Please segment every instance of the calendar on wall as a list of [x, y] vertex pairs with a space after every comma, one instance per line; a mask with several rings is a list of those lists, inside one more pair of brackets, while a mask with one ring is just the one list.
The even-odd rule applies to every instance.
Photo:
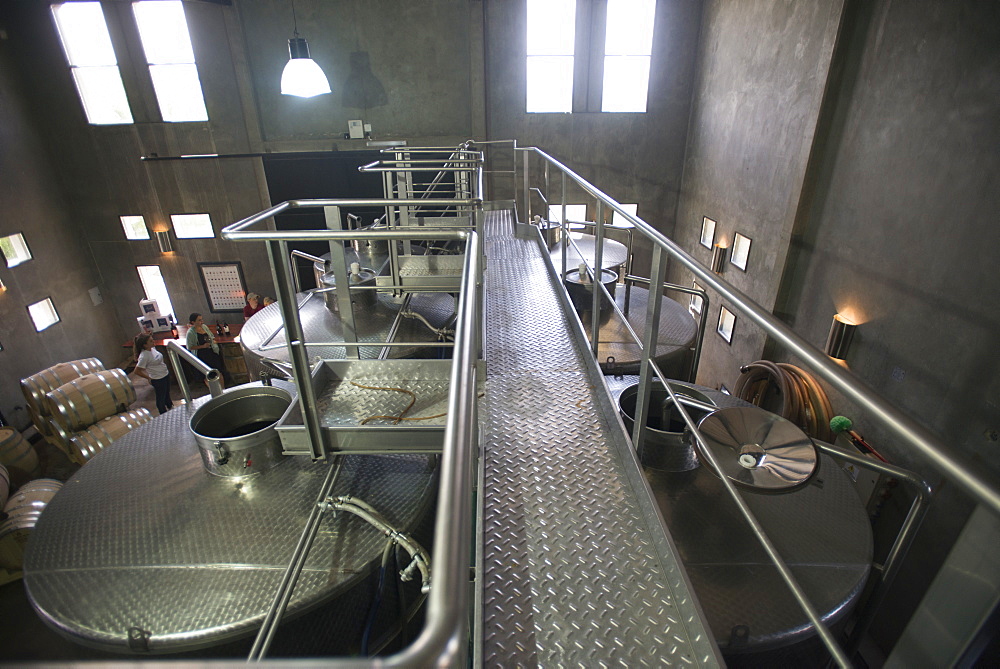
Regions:
[[198, 263], [206, 296], [212, 312], [242, 312], [245, 305], [246, 286], [240, 262], [224, 262], [220, 263], [204, 262]]

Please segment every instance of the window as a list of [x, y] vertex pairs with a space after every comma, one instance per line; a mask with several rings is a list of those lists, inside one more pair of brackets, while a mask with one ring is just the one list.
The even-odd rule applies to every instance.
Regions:
[[160, 315], [164, 317], [169, 314], [174, 314], [172, 304], [158, 264], [149, 266], [137, 266], [137, 270], [147, 299], [156, 300], [159, 310]]
[[[566, 204], [566, 214], [568, 222], [583, 222], [587, 220], [587, 204]], [[548, 212], [549, 220], [556, 222], [561, 223], [562, 205], [556, 205], [550, 204]]]
[[214, 230], [209, 214], [179, 214], [170, 216], [176, 236], [180, 239], [201, 238], [214, 238]]
[[28, 305], [27, 309], [37, 332], [41, 332], [52, 325], [59, 322], [60, 319], [58, 315], [51, 299], [47, 297], [44, 300]]
[[608, 0], [604, 65], [602, 112], [645, 112], [647, 99], [655, 9], [655, 0]]
[[[634, 227], [632, 222], [623, 217], [619, 212], [613, 210], [612, 222], [612, 226], [625, 228]], [[637, 217], [637, 204], [620, 204], [621, 207], [630, 214]]]
[[100, 2], [71, 2], [55, 5], [51, 8], [61, 42], [73, 75], [74, 81], [89, 123], [95, 125], [130, 124], [133, 120]]
[[544, 112], [572, 112], [574, 64], [576, 0], [527, 0], [527, 92], [526, 111], [531, 113]]
[[21, 233], [16, 234], [0, 238], [0, 249], [5, 257], [8, 268], [14, 267], [33, 258]]
[[150, 239], [148, 230], [146, 227], [143, 216], [137, 215], [133, 216], [121, 216], [120, 219], [127, 239], [132, 240], [146, 240]]
[[208, 117], [184, 12], [181, 0], [151, 0], [133, 3], [133, 9], [163, 121], [168, 122], [184, 122], [207, 121]]
[[[526, 0], [527, 37], [526, 64], [526, 112], [646, 112], [656, 4], [656, 0], [606, 0], [602, 3], [595, 0]], [[583, 53], [576, 59], [577, 28], [581, 35], [579, 45], [594, 53]], [[606, 21], [595, 15], [602, 6], [606, 7]], [[583, 90], [574, 94], [574, 80], [582, 84]], [[578, 17], [577, 2], [582, 6]]]

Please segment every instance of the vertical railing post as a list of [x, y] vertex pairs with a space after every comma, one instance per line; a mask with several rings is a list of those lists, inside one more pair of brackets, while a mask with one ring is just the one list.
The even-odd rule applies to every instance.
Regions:
[[[341, 324], [344, 343], [357, 342], [355, 322], [350, 292], [350, 273], [348, 269], [345, 254], [344, 242], [338, 239], [334, 239], [329, 242], [331, 258], [331, 269], [334, 275], [336, 287], [336, 297]], [[324, 213], [327, 229], [335, 231], [343, 230], [339, 206], [325, 206]], [[360, 356], [360, 348], [347, 345], [345, 357]]]
[[659, 244], [654, 244], [653, 251], [643, 348], [640, 366], [640, 376], [636, 402], [635, 417], [632, 437], [634, 448], [641, 459], [646, 429], [646, 423], [649, 410], [652, 368], [650, 362], [655, 355], [658, 339], [662, 289], [666, 274], [666, 255]]
[[524, 217], [521, 222], [528, 223], [531, 219], [530, 196], [529, 173], [529, 152], [524, 150], [523, 155], [523, 194], [524, 200], [523, 209]]
[[595, 359], [598, 359], [599, 345], [600, 315], [600, 307], [603, 296], [603, 292], [600, 287], [603, 282], [603, 252], [604, 230], [603, 220], [604, 214], [604, 202], [597, 199], [596, 208], [596, 219], [595, 252], [592, 287], [593, 293], [591, 328], [591, 346]]
[[288, 265], [289, 253], [286, 241], [267, 240], [267, 247], [276, 289], [279, 296], [278, 300], [285, 326], [289, 356], [293, 369], [293, 379], [297, 390], [301, 413], [305, 422], [311, 446], [311, 455], [314, 460], [323, 459], [325, 455], [321, 428], [316, 409], [316, 398], [311, 379], [309, 361], [296, 298], [291, 283], [291, 273]]
[[561, 212], [560, 221], [561, 251], [561, 280], [565, 280], [567, 272], [567, 248], [568, 240], [566, 219], [567, 213], [567, 175], [563, 170], [562, 174], [561, 191]]

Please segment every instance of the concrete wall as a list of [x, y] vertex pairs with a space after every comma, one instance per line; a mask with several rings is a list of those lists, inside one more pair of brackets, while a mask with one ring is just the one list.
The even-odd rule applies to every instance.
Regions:
[[[667, 234], [672, 233], [683, 164], [684, 142], [688, 120], [695, 49], [700, 17], [700, 3], [693, 0], [657, 3], [647, 113], [526, 113], [526, 23], [525, 5], [521, 2], [487, 2], [486, 7], [486, 41], [488, 134], [491, 139], [517, 139], [520, 146], [539, 146], [622, 203], [639, 203], [637, 215]], [[590, 220], [596, 213], [593, 201], [571, 187], [569, 201], [588, 203]], [[649, 256], [649, 249], [638, 249], [638, 266], [644, 267]], [[560, 185], [553, 180], [549, 194], [550, 201], [560, 198]], [[594, 12], [601, 12], [602, 2], [580, 2], [581, 8], [592, 6]], [[535, 163], [533, 184], [542, 187], [541, 172]], [[544, 216], [542, 201], [535, 199], [532, 206]]]
[[[886, 2], [809, 3], [776, 2], [706, 3], [676, 237], [689, 252], [707, 265], [711, 252], [697, 244], [703, 215], [719, 220], [718, 235], [730, 242], [737, 230], [754, 239], [746, 274], [729, 264], [722, 277], [788, 322], [804, 338], [821, 348], [836, 311], [861, 321], [845, 367], [938, 435], [978, 471], [996, 475], [998, 396], [995, 305], [1000, 276], [987, 254], [1000, 243], [996, 224], [1000, 203], [994, 183], [1000, 164], [1000, 14], [995, 3]], [[861, 433], [893, 461], [923, 473], [937, 489], [933, 506], [872, 634], [886, 650], [892, 646], [965, 521], [972, 504], [951, 482], [934, 473], [926, 459], [895, 442], [857, 407], [831, 391], [835, 411], [852, 417]], [[732, 346], [709, 333], [699, 380], [709, 386], [733, 385], [740, 365], [761, 358], [797, 361], [743, 319], [738, 321]], [[897, 491], [883, 508], [876, 527], [877, 546], [887, 546], [909, 501]], [[709, 318], [711, 334], [718, 319], [718, 299]], [[674, 270], [673, 278], [690, 281], [690, 273]]]
[[[709, 266], [712, 251], [698, 244], [704, 215], [717, 222], [715, 242], [732, 244], [736, 231], [753, 240], [746, 272], [727, 262], [723, 277], [767, 309], [773, 307], [801, 192], [839, 26], [842, 2], [819, 3], [764, 0], [752, 2], [707, 2], [705, 7], [682, 188], [677, 208], [676, 240], [698, 260]], [[761, 330], [738, 316], [731, 345], [715, 334], [722, 302], [710, 293], [711, 306], [699, 380], [716, 388], [722, 382], [732, 389], [741, 365], [760, 358], [766, 340]], [[691, 274], [678, 268], [668, 275], [671, 280], [690, 286]]]
[[[844, 81], [817, 171], [814, 199], [792, 242], [780, 311], [789, 314], [796, 332], [822, 346], [833, 314], [839, 310], [860, 322], [845, 365], [874, 389], [938, 435], [978, 472], [999, 476], [997, 431], [1000, 427], [1000, 358], [996, 348], [1000, 323], [996, 308], [1000, 279], [991, 250], [1000, 247], [1000, 196], [995, 185], [1000, 163], [1000, 10], [994, 2], [940, 3], [926, 0], [908, 3], [876, 2], [860, 6], [853, 30], [844, 37], [849, 51]], [[865, 418], [862, 410], [835, 393], [830, 396], [837, 411], [854, 418], [864, 436], [895, 462], [921, 471], [938, 490], [931, 512], [908, 561], [890, 597], [892, 615], [881, 616], [873, 631], [881, 642], [894, 640], [964, 523], [973, 503], [928, 466], [925, 459], [903, 447]], [[886, 508], [886, 520], [900, 517], [904, 500], [897, 494]]]
[[[32, 256], [31, 260], [11, 268], [0, 260], [0, 279], [6, 288], [0, 293], [0, 411], [11, 424], [23, 429], [30, 422], [17, 381], [58, 362], [96, 356], [107, 366], [117, 365], [124, 356], [120, 345], [124, 334], [115, 317], [115, 306], [108, 299], [95, 307], [88, 292], [92, 287], [104, 290], [79, 230], [74, 224], [75, 212], [60, 190], [56, 172], [45, 151], [42, 140], [31, 122], [32, 111], [26, 107], [17, 82], [10, 77], [12, 66], [6, 43], [0, 41], [0, 208], [0, 236], [22, 233]], [[51, 298], [62, 321], [40, 332], [36, 332], [25, 306], [47, 297]]]

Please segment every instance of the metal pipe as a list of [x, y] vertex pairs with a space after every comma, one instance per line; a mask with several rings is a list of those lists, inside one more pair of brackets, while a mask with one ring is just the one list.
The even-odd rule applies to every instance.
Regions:
[[[407, 293], [399, 311], [397, 311], [386, 337], [386, 344], [389, 344], [395, 338], [402, 321], [402, 312], [408, 309], [413, 293]], [[387, 358], [391, 348], [389, 345], [385, 345], [379, 354], [378, 359], [383, 360]]]
[[[294, 286], [296, 294], [297, 293], [302, 291], [301, 284], [300, 271], [297, 264], [293, 260], [291, 263], [293, 271]], [[315, 263], [325, 263], [324, 259], [302, 251], [297, 250], [293, 250], [290, 256], [297, 257], [301, 257], [310, 260]]]
[[[421, 342], [391, 342], [387, 341], [361, 342], [362, 341], [346, 343], [343, 341], [329, 341], [327, 342], [304, 342], [304, 346], [309, 347], [344, 347], [348, 346], [357, 347], [451, 347], [455, 344], [452, 342], [429, 342], [425, 341]], [[262, 351], [275, 350], [285, 348], [286, 344], [270, 344], [272, 345], [259, 347], [255, 350]]]
[[335, 485], [342, 467], [342, 458], [335, 457], [329, 467], [304, 528], [295, 547], [271, 605], [265, 616], [248, 657], [248, 661], [260, 661], [266, 655], [306, 560], [308, 554], [319, 528], [323, 513], [327, 508], [322, 504], [330, 495]]
[[874, 618], [876, 611], [883, 601], [898, 571], [900, 563], [907, 553], [928, 510], [932, 493], [930, 485], [917, 474], [897, 466], [866, 457], [856, 452], [814, 439], [814, 443], [819, 450], [835, 458], [848, 461], [861, 467], [892, 476], [905, 482], [914, 494], [914, 499], [891, 548], [878, 572], [877, 580], [872, 587], [869, 595], [850, 632], [847, 647], [849, 653], [856, 651], [863, 637]]
[[651, 239], [655, 247], [663, 249], [699, 278], [704, 285], [713, 289], [810, 368], [849, 399], [861, 407], [887, 430], [920, 453], [950, 479], [996, 514], [1000, 514], [1000, 482], [982, 468], [977, 468], [965, 457], [955, 452], [929, 431], [880, 396], [862, 380], [842, 369], [776, 317], [765, 310], [736, 288], [707, 269], [674, 242], [664, 236], [647, 223], [626, 211], [615, 201], [564, 165], [536, 147], [518, 147], [517, 151], [534, 151], [562, 171], [590, 195], [603, 201]]
[[436, 533], [434, 539], [432, 578], [436, 586], [430, 591], [426, 624], [419, 637], [405, 650], [384, 660], [383, 667], [444, 666], [459, 665], [465, 645], [464, 640], [455, 638], [456, 633], [462, 632], [467, 624], [469, 592], [468, 573], [471, 562], [472, 482], [476, 457], [478, 424], [476, 419], [478, 326], [477, 321], [479, 295], [476, 280], [481, 271], [479, 236], [470, 235], [465, 261], [464, 276], [456, 327], [458, 345], [453, 358], [449, 389], [448, 412], [442, 452], [439, 500], [434, 526], [451, 530]]
[[180, 363], [179, 357], [184, 359], [204, 375], [212, 398], [217, 397], [223, 393], [221, 372], [211, 367], [175, 340], [169, 340], [166, 345], [173, 369], [183, 396], [188, 406], [190, 406], [192, 399], [183, 369]]

